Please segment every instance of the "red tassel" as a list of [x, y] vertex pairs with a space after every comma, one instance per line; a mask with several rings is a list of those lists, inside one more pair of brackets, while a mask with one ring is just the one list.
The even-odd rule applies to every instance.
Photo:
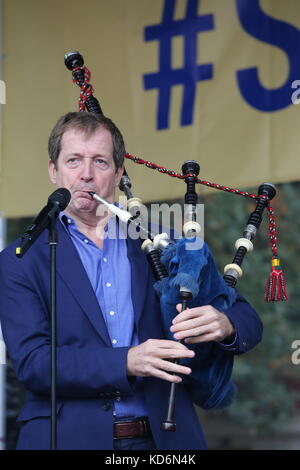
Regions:
[[265, 300], [273, 302], [276, 301], [280, 301], [280, 300], [284, 301], [288, 300], [288, 297], [286, 289], [286, 281], [284, 275], [280, 266], [280, 260], [274, 256], [272, 259], [272, 269], [266, 283], [266, 293]]

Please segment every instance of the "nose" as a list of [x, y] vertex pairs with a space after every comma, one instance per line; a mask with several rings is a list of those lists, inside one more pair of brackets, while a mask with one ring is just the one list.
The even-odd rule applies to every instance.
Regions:
[[84, 159], [82, 167], [81, 176], [81, 180], [85, 181], [86, 182], [92, 181], [94, 177], [93, 170], [93, 161], [92, 163], [91, 159]]

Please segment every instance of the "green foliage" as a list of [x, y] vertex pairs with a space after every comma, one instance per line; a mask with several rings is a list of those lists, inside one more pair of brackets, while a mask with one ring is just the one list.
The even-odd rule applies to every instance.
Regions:
[[[278, 237], [278, 253], [286, 279], [289, 298], [287, 302], [268, 303], [264, 301], [265, 283], [271, 268], [271, 252], [268, 235], [268, 212], [266, 211], [264, 220], [254, 242], [254, 251], [246, 256], [243, 265], [244, 274], [237, 287], [258, 312], [264, 324], [264, 333], [262, 342], [248, 354], [236, 357], [233, 377], [238, 389], [236, 402], [223, 413], [248, 426], [253, 434], [263, 434], [282, 425], [290, 419], [297, 407], [297, 393], [300, 389], [299, 366], [291, 363], [291, 345], [294, 340], [300, 339], [298, 306], [300, 298], [298, 283], [298, 268], [297, 263], [300, 241], [300, 220], [298, 216], [300, 191], [300, 183], [289, 183], [277, 186], [277, 195], [271, 206], [275, 209]], [[255, 203], [249, 199], [221, 192], [205, 195], [203, 199], [205, 206], [205, 239], [214, 254], [220, 273], [225, 265], [231, 262], [235, 253], [234, 243], [236, 239], [241, 237], [249, 215]], [[256, 193], [257, 189], [247, 188], [248, 192]]]

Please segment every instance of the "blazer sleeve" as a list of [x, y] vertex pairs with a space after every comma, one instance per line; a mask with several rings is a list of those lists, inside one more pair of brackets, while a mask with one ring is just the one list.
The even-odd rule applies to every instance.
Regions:
[[237, 298], [233, 305], [222, 313], [226, 314], [234, 326], [236, 333], [232, 344], [218, 343], [221, 348], [228, 351], [231, 351], [235, 354], [242, 354], [254, 348], [262, 339], [263, 325], [256, 311], [244, 297], [238, 293]]
[[[13, 256], [5, 249], [0, 255], [0, 318], [3, 335], [9, 355], [13, 363], [18, 378], [28, 390], [36, 394], [49, 396], [50, 392], [51, 376], [50, 372], [51, 356], [49, 314], [31, 279], [35, 275], [24, 270]], [[106, 397], [111, 398], [121, 395], [133, 395], [133, 390], [126, 374], [128, 347], [115, 348], [104, 346], [100, 339], [95, 336], [94, 340], [89, 342], [86, 336], [82, 341], [79, 336], [65, 345], [57, 346], [57, 397]]]

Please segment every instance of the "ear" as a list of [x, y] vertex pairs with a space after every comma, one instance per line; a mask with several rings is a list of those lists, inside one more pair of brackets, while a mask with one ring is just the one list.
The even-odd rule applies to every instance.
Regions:
[[115, 185], [118, 186], [120, 182], [121, 178], [123, 174], [124, 168], [124, 166], [123, 166], [119, 168], [118, 168], [117, 172], [115, 174]]
[[48, 162], [48, 169], [49, 177], [52, 183], [55, 184], [56, 184], [56, 175], [57, 171], [54, 164], [50, 159]]

